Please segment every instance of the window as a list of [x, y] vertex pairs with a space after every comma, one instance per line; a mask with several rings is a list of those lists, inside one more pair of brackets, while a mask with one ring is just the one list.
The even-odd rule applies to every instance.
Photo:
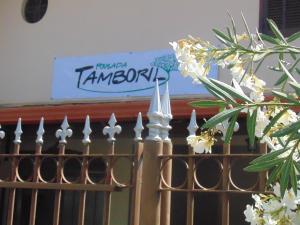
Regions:
[[23, 11], [24, 19], [29, 23], [35, 23], [41, 20], [45, 14], [47, 10], [48, 4], [48, 0], [27, 0], [24, 7], [24, 13]]
[[267, 24], [266, 19], [268, 18], [274, 20], [284, 35], [287, 36], [300, 30], [300, 0], [261, 0], [260, 7], [260, 32], [268, 34], [271, 32]]

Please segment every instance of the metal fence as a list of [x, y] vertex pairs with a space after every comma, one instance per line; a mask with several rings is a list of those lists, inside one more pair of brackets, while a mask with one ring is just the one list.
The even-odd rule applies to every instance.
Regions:
[[[111, 203], [111, 193], [130, 189], [130, 198], [128, 203], [129, 215], [128, 225], [171, 225], [171, 210], [172, 194], [177, 192], [186, 193], [187, 200], [186, 205], [182, 205], [182, 210], [186, 210], [186, 225], [196, 225], [194, 221], [195, 211], [194, 207], [195, 201], [194, 197], [195, 193], [215, 193], [219, 195], [221, 200], [221, 225], [230, 225], [229, 211], [230, 205], [230, 194], [250, 194], [264, 191], [266, 173], [260, 173], [256, 183], [248, 188], [241, 188], [233, 180], [231, 176], [232, 165], [238, 160], [245, 158], [251, 159], [267, 151], [266, 145], [261, 144], [259, 154], [231, 154], [229, 145], [224, 143], [222, 154], [195, 154], [190, 148], [187, 154], [172, 154], [173, 150], [172, 143], [168, 134], [171, 128], [169, 123], [172, 118], [168, 89], [166, 88], [164, 95], [160, 97], [158, 86], [156, 86], [150, 105], [148, 116], [149, 122], [147, 126], [150, 132], [145, 141], [142, 140], [141, 133], [143, 129], [141, 114], [139, 112], [135, 129], [134, 149], [132, 154], [115, 154], [115, 135], [121, 132], [122, 128], [118, 124], [113, 113], [107, 125], [103, 130], [103, 135], [108, 135], [109, 151], [101, 154], [90, 154], [90, 137], [91, 132], [89, 115], [86, 119], [83, 131], [82, 148], [82, 154], [66, 154], [67, 139], [71, 137], [72, 133], [66, 117], [56, 135], [59, 140], [58, 154], [46, 154], [42, 152], [43, 147], [44, 121], [42, 117], [37, 133], [35, 154], [24, 154], [20, 151], [22, 130], [21, 125], [21, 119], [18, 120], [17, 127], [15, 131], [14, 150], [12, 154], [0, 154], [0, 163], [6, 162], [9, 166], [9, 177], [0, 180], [0, 188], [8, 189], [8, 208], [6, 218], [6, 225], [14, 225], [16, 189], [31, 189], [31, 199], [30, 214], [28, 224], [36, 225], [37, 202], [40, 189], [55, 190], [53, 218], [52, 225], [59, 225], [61, 220], [61, 208], [62, 190], [79, 191], [78, 225], [85, 225], [86, 201], [87, 192], [104, 192], [102, 225], [110, 225]], [[205, 187], [196, 176], [199, 164], [208, 159], [214, 159], [220, 171], [217, 183], [210, 187]], [[126, 159], [131, 162], [130, 175], [130, 182], [126, 183], [120, 181], [114, 174], [114, 167], [119, 159]], [[105, 165], [105, 172], [100, 180], [95, 181], [90, 177], [89, 165], [96, 159], [101, 159]], [[75, 180], [69, 180], [65, 175], [64, 166], [70, 160], [75, 160], [79, 163], [81, 172], [79, 178]], [[179, 161], [185, 168], [185, 176], [182, 183], [174, 185], [172, 181], [172, 173], [175, 161]], [[45, 160], [52, 160], [55, 165], [55, 176], [46, 180], [41, 172], [41, 166]], [[32, 160], [33, 164], [32, 173], [26, 177], [22, 176], [19, 165], [26, 159]], [[194, 135], [198, 129], [195, 112], [192, 112], [189, 128], [189, 135]], [[0, 138], [4, 137], [5, 133], [0, 130]]]

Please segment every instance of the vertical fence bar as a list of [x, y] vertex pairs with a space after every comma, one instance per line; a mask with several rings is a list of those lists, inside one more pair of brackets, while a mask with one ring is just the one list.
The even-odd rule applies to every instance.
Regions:
[[[187, 194], [187, 213], [186, 224], [189, 225], [193, 225], [194, 223], [194, 195], [192, 191], [189, 191]], [[187, 187], [189, 190], [193, 190], [194, 188], [194, 159], [191, 157], [189, 157], [188, 160], [188, 166], [189, 168], [187, 176], [188, 176], [187, 183]], [[189, 154], [191, 155], [195, 154], [192, 148], [190, 146], [189, 148]]]
[[[169, 92], [168, 83], [166, 83], [166, 85], [164, 93], [162, 97], [161, 104], [162, 117], [161, 122], [161, 126], [160, 135], [163, 142], [163, 150], [162, 154], [165, 155], [172, 155], [172, 143], [170, 138], [169, 137], [169, 130], [171, 130], [170, 122], [173, 117], [171, 112], [171, 108]], [[161, 194], [161, 222], [160, 220], [161, 225], [170, 225], [171, 211], [171, 191], [163, 191]], [[166, 159], [162, 161], [163, 169], [161, 172], [164, 179], [167, 185], [171, 186], [172, 176], [172, 159]]]
[[[43, 126], [44, 120], [42, 117], [41, 119], [37, 133], [36, 145], [35, 154], [34, 169], [32, 182], [38, 183], [39, 182], [39, 178], [38, 173], [40, 166], [41, 162], [41, 158], [40, 157], [42, 152], [43, 138], [44, 130]], [[35, 225], [36, 215], [37, 199], [38, 195], [38, 191], [37, 189], [33, 189], [32, 191], [31, 200], [30, 214], [29, 223], [31, 225]]]
[[[171, 191], [163, 191], [161, 194], [161, 220], [160, 224], [163, 225], [170, 225], [171, 213]], [[164, 179], [166, 183], [170, 186], [171, 186], [172, 176], [172, 159], [168, 160], [167, 158], [166, 161], [162, 161], [163, 169], [161, 172]], [[171, 155], [172, 153], [172, 143], [170, 142], [164, 142], [163, 145], [163, 155]]]
[[[104, 209], [103, 221], [102, 225], [110, 225], [110, 221], [111, 197], [111, 192], [105, 192], [104, 195], [104, 206], [103, 211]], [[108, 160], [107, 170], [105, 183], [108, 184], [112, 184], [112, 177], [111, 179], [112, 171], [112, 160], [111, 156]], [[109, 154], [113, 155], [114, 153], [114, 142], [111, 142], [110, 145], [108, 153]]]
[[[71, 137], [72, 133], [72, 129], [69, 129], [69, 125], [67, 119], [67, 117], [65, 117], [63, 122], [61, 126], [62, 129], [58, 129], [56, 132], [56, 138], [60, 138], [59, 145], [59, 150], [57, 167], [56, 182], [61, 184], [62, 182], [63, 167], [63, 163], [65, 152], [65, 147], [67, 143], [66, 138], [67, 137]], [[53, 220], [53, 225], [59, 225], [60, 219], [60, 212], [61, 200], [62, 190], [56, 190], [55, 193], [54, 207]]]
[[[87, 191], [80, 191], [79, 201], [78, 224], [79, 225], [84, 225], [85, 215], [85, 211], [86, 195]], [[88, 159], [87, 157], [83, 157], [81, 172], [81, 184], [86, 184], [87, 180], [86, 173], [87, 175], [88, 163]], [[89, 153], [89, 144], [87, 144], [84, 146], [83, 155], [87, 156]]]
[[135, 153], [134, 168], [132, 174], [132, 181], [133, 187], [131, 193], [131, 199], [130, 218], [130, 225], [140, 225], [140, 215], [141, 195], [142, 174], [142, 161], [143, 147], [143, 143], [136, 141], [134, 149]]
[[[87, 156], [89, 155], [90, 151], [90, 145], [89, 145], [91, 142], [89, 135], [90, 135], [92, 131], [90, 127], [90, 119], [88, 115], [87, 116], [85, 121], [85, 125], [83, 131], [84, 137], [82, 141], [83, 145], [84, 145], [83, 154], [84, 155], [81, 168], [81, 172], [80, 183], [82, 184], [86, 184], [87, 182], [88, 163], [88, 159]], [[87, 191], [80, 191], [79, 202], [78, 222], [78, 225], [84, 225], [85, 221], [85, 213], [86, 197]]]
[[[60, 217], [60, 213], [61, 199], [62, 191], [60, 190], [56, 190], [55, 193], [54, 208], [53, 221], [53, 225], [59, 225]], [[65, 144], [61, 143], [59, 145], [59, 151], [57, 167], [57, 173], [56, 182], [58, 183], [62, 183], [62, 179], [63, 161], [63, 156], [65, 153]]]
[[[229, 209], [230, 207], [229, 202], [229, 198], [228, 193], [224, 192], [222, 194], [222, 225], [229, 225]], [[223, 168], [222, 183], [222, 187], [224, 191], [229, 190], [229, 167], [230, 165], [229, 158], [225, 156], [223, 158]], [[229, 155], [230, 153], [230, 144], [225, 144], [224, 142], [223, 147], [223, 154], [225, 155]]]
[[158, 141], [146, 140], [144, 145], [143, 160], [143, 170], [142, 174], [143, 178], [142, 181], [141, 200], [142, 204], [141, 205], [141, 209], [140, 225], [160, 225], [160, 204], [161, 200], [160, 193], [158, 190], [160, 181], [159, 176], [160, 178], [160, 168], [161, 164], [158, 156], [161, 155], [163, 146], [162, 142]]
[[[261, 172], [259, 172], [259, 191], [265, 191], [265, 188], [267, 176], [267, 172], [265, 171]], [[259, 150], [260, 154], [266, 154], [267, 152], [267, 144], [265, 143], [260, 143]]]
[[142, 179], [141, 202], [140, 225], [160, 225], [160, 215], [161, 193], [159, 192], [160, 180], [160, 175], [161, 161], [158, 156], [162, 154], [163, 143], [160, 135], [162, 126], [161, 123], [163, 116], [161, 108], [160, 97], [157, 79], [153, 95], [152, 96], [149, 109], [147, 115], [150, 122], [146, 125], [149, 129], [149, 133], [144, 144], [143, 161]]
[[[20, 139], [22, 132], [23, 134], [21, 127], [21, 118], [18, 119], [17, 127], [15, 131], [14, 150], [13, 152], [14, 156], [12, 159], [12, 164], [11, 168], [12, 168], [10, 180], [14, 183], [17, 179], [18, 158], [17, 157], [19, 154], [20, 150], [21, 138]], [[13, 225], [13, 221], [14, 213], [15, 202], [16, 188], [11, 188], [10, 190], [9, 188], [8, 205], [8, 210], [7, 221], [7, 225]]]
[[[192, 191], [187, 192], [187, 207], [186, 212], [187, 210], [186, 221], [186, 225], [193, 225], [194, 223], [194, 195]], [[188, 172], [187, 177], [188, 175], [187, 182], [187, 187], [190, 191], [194, 189], [194, 169], [195, 163], [194, 158], [190, 157], [188, 159]], [[196, 131], [197, 131], [199, 127], [197, 123], [196, 114], [196, 113], [194, 109], [191, 114], [190, 122], [187, 128], [189, 132], [189, 134], [188, 138], [191, 138], [196, 136]], [[193, 147], [189, 147], [188, 154], [192, 156], [193, 155], [195, 154], [192, 148]]]
[[[116, 125], [117, 121], [114, 114], [113, 112], [108, 122], [109, 126], [104, 127], [103, 132], [104, 135], [109, 135], [108, 142], [109, 140], [110, 145], [108, 150], [108, 154], [111, 155], [108, 160], [107, 170], [105, 183], [111, 185], [112, 183], [112, 176], [113, 162], [114, 148], [114, 144], [116, 139], [114, 137], [116, 133], [120, 133], [122, 129], [119, 125]], [[105, 192], [104, 195], [104, 206], [103, 211], [104, 209], [103, 221], [102, 225], [110, 225], [110, 221], [111, 201], [111, 192]]]

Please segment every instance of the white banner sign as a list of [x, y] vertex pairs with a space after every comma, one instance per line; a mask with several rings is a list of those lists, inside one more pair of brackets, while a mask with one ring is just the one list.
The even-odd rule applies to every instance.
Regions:
[[[196, 84], [192, 84], [191, 78], [185, 78], [178, 72], [178, 63], [172, 50], [161, 50], [146, 52], [107, 54], [85, 57], [78, 57], [56, 58], [54, 62], [54, 76], [52, 90], [52, 98], [56, 100], [87, 98], [110, 99], [117, 99], [131, 97], [140, 97], [151, 96], [155, 84], [155, 80], [158, 79], [160, 85], [164, 85], [167, 81], [169, 84], [170, 94], [173, 96], [187, 97], [193, 95], [208, 95], [208, 93], [202, 85]], [[217, 77], [218, 70], [216, 65], [212, 65], [209, 77]]]

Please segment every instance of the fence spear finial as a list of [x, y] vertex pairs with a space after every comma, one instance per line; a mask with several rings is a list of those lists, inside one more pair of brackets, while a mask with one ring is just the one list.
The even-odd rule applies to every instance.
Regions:
[[82, 141], [83, 144], [87, 144], [91, 143], [90, 137], [89, 136], [92, 132], [91, 128], [90, 127], [90, 119], [89, 115], [87, 115], [85, 121], [85, 123], [84, 128], [82, 132], [84, 135], [84, 137]]
[[23, 132], [22, 130], [21, 123], [21, 118], [18, 118], [17, 126], [15, 132], [14, 131], [15, 135], [15, 138], [14, 143], [16, 144], [20, 144], [21, 142], [21, 136]]
[[135, 141], [141, 141], [142, 139], [141, 134], [144, 129], [142, 122], [142, 115], [140, 111], [138, 114], [136, 125], [134, 128], [135, 134]]
[[58, 129], [55, 134], [57, 138], [60, 138], [59, 143], [63, 144], [67, 144], [66, 137], [71, 137], [73, 133], [73, 131], [69, 128], [68, 119], [67, 121], [67, 116], [65, 116], [63, 122], [61, 126], [61, 129]]
[[147, 138], [145, 139], [149, 140], [152, 140], [157, 141], [161, 140], [160, 133], [161, 125], [161, 121], [163, 114], [162, 114], [160, 98], [158, 81], [157, 79], [153, 95], [152, 96], [149, 109], [147, 114], [149, 121], [150, 122], [146, 125], [149, 129], [149, 134]]
[[196, 136], [196, 131], [197, 131], [199, 127], [197, 123], [196, 116], [196, 112], [194, 109], [191, 114], [190, 122], [187, 128], [189, 132], [189, 136]]
[[163, 115], [162, 120], [161, 137], [163, 141], [170, 141], [169, 134], [169, 129], [170, 131], [172, 127], [169, 125], [170, 121], [173, 117], [171, 111], [170, 97], [169, 94], [168, 82], [167, 81], [165, 91], [163, 95], [161, 103], [162, 109], [162, 113]]
[[110, 126], [105, 126], [103, 129], [103, 133], [104, 135], [108, 135], [109, 136], [107, 140], [110, 142], [112, 142], [116, 140], [114, 136], [115, 136], [116, 132], [118, 134], [120, 134], [122, 130], [121, 126], [117, 125], [116, 126], [117, 121], [114, 113], [112, 113], [108, 123], [109, 125]]
[[44, 119], [45, 118], [41, 117], [38, 130], [37, 133], [36, 143], [39, 144], [43, 144], [43, 135], [45, 131], [44, 128]]

